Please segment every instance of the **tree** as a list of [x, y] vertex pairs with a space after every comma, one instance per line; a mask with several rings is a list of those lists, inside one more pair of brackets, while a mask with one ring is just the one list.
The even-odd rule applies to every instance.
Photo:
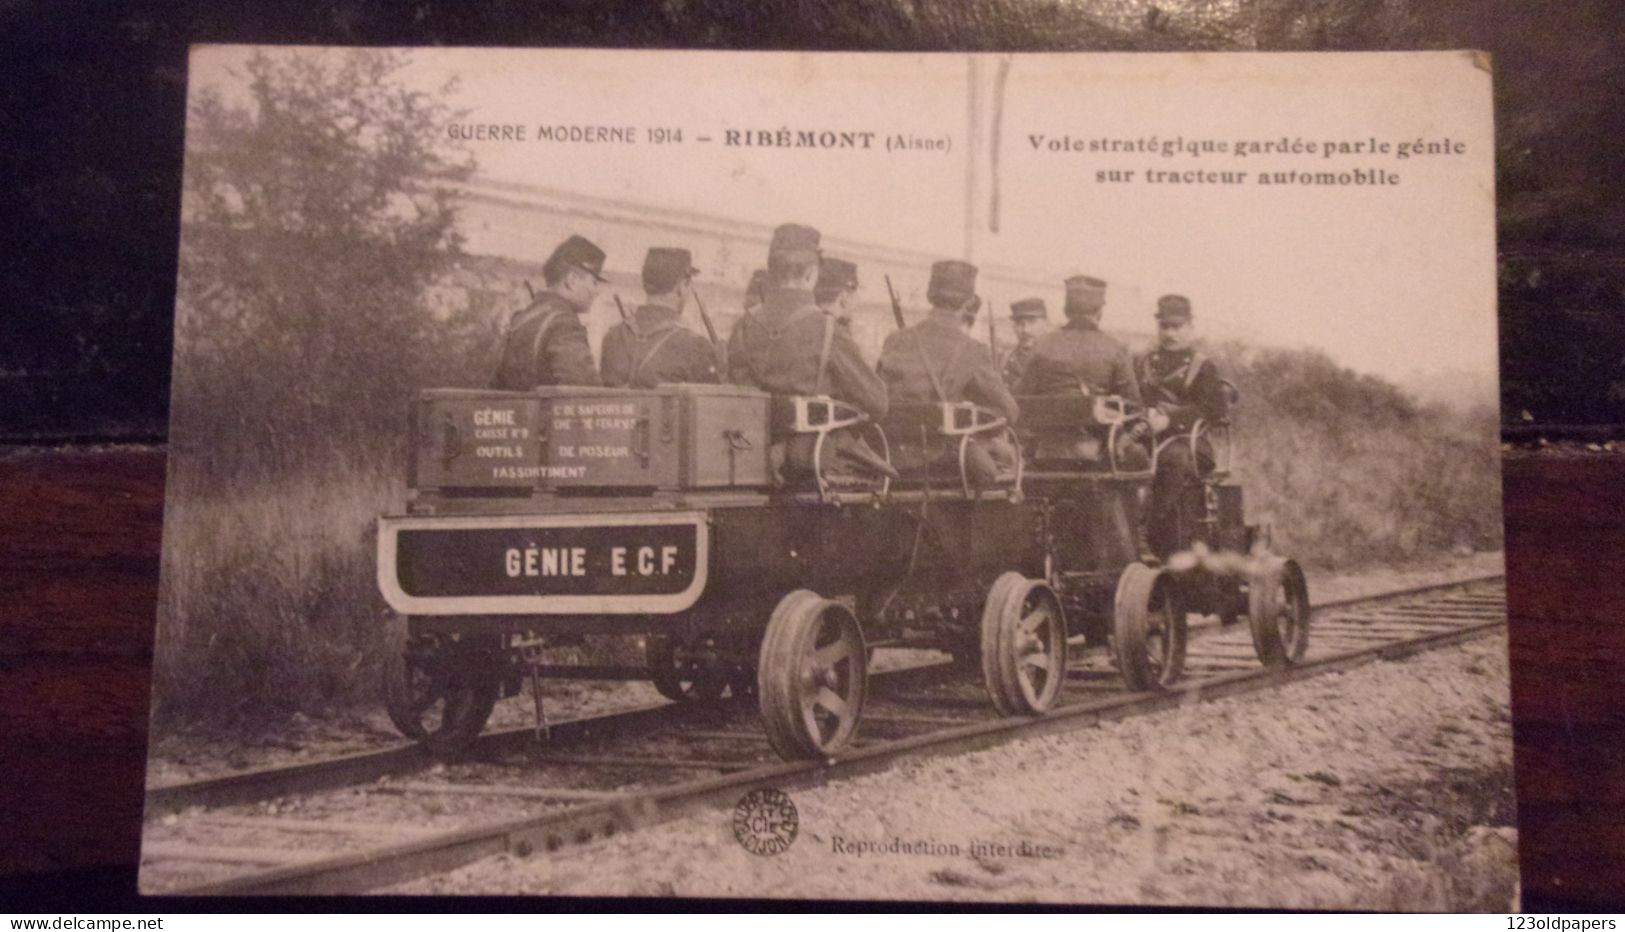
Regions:
[[183, 200], [173, 441], [183, 444], [202, 439], [227, 470], [254, 465], [277, 473], [307, 463], [322, 447], [339, 454], [399, 436], [407, 398], [435, 372], [436, 342], [424, 292], [461, 254], [450, 184], [471, 174], [472, 162], [451, 148], [438, 130], [458, 115], [439, 96], [412, 89], [398, 80], [407, 56], [384, 50], [319, 51], [257, 52], [244, 66], [244, 100], [234, 100], [217, 88], [198, 93], [189, 114]]

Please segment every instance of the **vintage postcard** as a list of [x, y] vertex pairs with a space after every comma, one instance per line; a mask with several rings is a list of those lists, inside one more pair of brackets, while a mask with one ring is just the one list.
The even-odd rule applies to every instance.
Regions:
[[1313, 55], [844, 54], [206, 46], [191, 55], [169, 479], [141, 888], [148, 893], [427, 893], [1025, 902], [1383, 910], [1507, 910], [1517, 885], [1500, 506], [1491, 77], [1487, 58], [1471, 52]]

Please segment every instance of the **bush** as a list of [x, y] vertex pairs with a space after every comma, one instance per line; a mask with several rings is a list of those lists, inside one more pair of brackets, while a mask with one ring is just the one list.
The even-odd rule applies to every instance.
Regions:
[[1418, 561], [1467, 550], [1499, 549], [1502, 541], [1498, 416], [1491, 405], [1469, 414], [1441, 407], [1423, 407], [1390, 383], [1340, 367], [1322, 354], [1310, 351], [1251, 350], [1235, 344], [1225, 351], [1243, 400], [1236, 417], [1237, 463], [1248, 499], [1249, 519], [1271, 524], [1276, 549], [1323, 568]]

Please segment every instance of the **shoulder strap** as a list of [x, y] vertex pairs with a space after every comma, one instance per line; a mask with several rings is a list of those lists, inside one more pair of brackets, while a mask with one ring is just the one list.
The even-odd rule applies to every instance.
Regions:
[[1207, 359], [1198, 351], [1193, 353], [1192, 358], [1188, 361], [1183, 381], [1184, 389], [1188, 392], [1192, 387], [1203, 366], [1207, 363]]
[[[925, 352], [923, 341], [918, 330], [913, 332], [913, 343], [935, 394], [939, 402], [948, 402], [939, 374], [932, 367], [929, 356]], [[954, 356], [950, 361], [950, 366], [957, 362], [964, 349], [963, 343], [956, 351]]]
[[814, 390], [814, 394], [823, 394], [827, 368], [830, 357], [835, 329], [835, 319], [833, 315], [825, 314], [823, 322], [824, 327]]
[[644, 365], [657, 354], [661, 347], [682, 328], [673, 325], [660, 334], [645, 351], [639, 351], [643, 340], [643, 335], [636, 336], [632, 349], [633, 362], [628, 378], [628, 385], [635, 383]]
[[543, 341], [543, 337], [551, 327], [554, 322], [563, 311], [558, 307], [539, 313], [540, 322], [537, 327], [537, 331], [533, 340], [532, 355], [533, 360], [540, 353]]

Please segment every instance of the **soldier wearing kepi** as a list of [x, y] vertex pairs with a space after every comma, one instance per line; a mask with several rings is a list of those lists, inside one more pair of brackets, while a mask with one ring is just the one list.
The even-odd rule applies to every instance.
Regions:
[[[877, 419], [885, 415], [888, 405], [885, 385], [864, 362], [852, 337], [815, 303], [813, 292], [818, 277], [820, 232], [810, 227], [788, 223], [775, 229], [770, 246], [762, 306], [739, 319], [730, 335], [727, 355], [730, 381], [780, 395], [829, 395]], [[890, 470], [862, 440], [844, 430], [830, 435], [826, 478], [841, 480]], [[788, 475], [811, 475], [814, 438], [810, 435], [780, 436], [786, 442], [785, 465]]]
[[1013, 386], [1019, 384], [1030, 362], [1040, 329], [1047, 319], [1047, 309], [1043, 299], [1034, 297], [1020, 300], [1010, 305], [1010, 316], [1017, 340], [1016, 345], [1004, 362], [1002, 373], [1006, 384]]
[[1142, 400], [1134, 374], [1130, 352], [1124, 344], [1100, 330], [1105, 302], [1106, 282], [1092, 277], [1079, 275], [1066, 279], [1065, 326], [1036, 340], [1026, 369], [1016, 389], [1016, 395], [1045, 395], [1077, 392], [1081, 386], [1091, 394], [1118, 395], [1138, 405]]
[[688, 249], [657, 247], [649, 249], [642, 270], [642, 282], [648, 301], [633, 312], [632, 318], [611, 328], [602, 342], [601, 357], [603, 384], [612, 387], [652, 388], [661, 383], [717, 383], [719, 378], [715, 347], [707, 340], [683, 326], [679, 319], [692, 297], [692, 277], [697, 273]]
[[572, 235], [557, 247], [542, 268], [546, 288], [529, 306], [511, 318], [493, 387], [500, 390], [527, 391], [537, 386], [560, 385], [599, 386], [599, 375], [580, 315], [590, 310], [601, 283], [605, 252], [583, 237]]
[[1147, 404], [1153, 408], [1159, 451], [1147, 525], [1150, 548], [1160, 559], [1189, 546], [1198, 519], [1204, 509], [1200, 481], [1215, 468], [1214, 451], [1206, 436], [1198, 438], [1193, 449], [1190, 432], [1199, 419], [1211, 428], [1229, 425], [1230, 389], [1216, 362], [1198, 351], [1194, 342], [1193, 313], [1189, 299], [1180, 295], [1165, 295], [1158, 300], [1155, 316], [1158, 329], [1158, 347], [1136, 359], [1136, 372]]
[[[974, 340], [967, 332], [974, 324], [980, 301], [975, 292], [978, 270], [974, 265], [953, 259], [934, 263], [926, 294], [933, 310], [926, 319], [886, 338], [878, 367], [892, 401], [955, 403], [967, 401], [993, 409], [1013, 425], [1020, 415], [1017, 403], [1000, 377], [988, 348]], [[998, 438], [981, 438], [972, 443], [968, 462], [974, 480], [988, 483], [1012, 471], [1016, 454], [1002, 435]], [[923, 465], [926, 454], [912, 438], [899, 438], [900, 453], [907, 466]]]
[[859, 285], [856, 265], [852, 262], [830, 257], [821, 257], [819, 273], [814, 292], [815, 300], [820, 309], [833, 316], [844, 329], [850, 330], [852, 306]]

